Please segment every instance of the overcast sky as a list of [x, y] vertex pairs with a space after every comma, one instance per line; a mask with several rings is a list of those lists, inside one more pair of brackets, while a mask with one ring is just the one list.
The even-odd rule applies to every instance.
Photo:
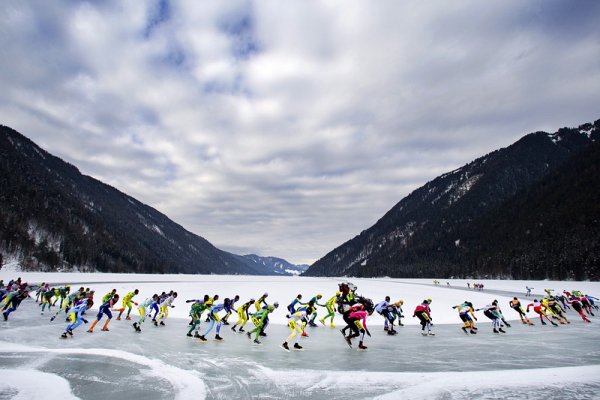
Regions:
[[93, 1], [57, 0], [48, 1], [4, 0], [0, 4], [0, 123], [14, 128], [50, 152], [77, 166], [83, 172], [111, 185], [168, 215], [172, 219], [225, 251], [283, 257], [294, 263], [311, 263], [369, 227], [407, 194], [439, 175], [538, 130], [554, 131], [600, 118], [600, 1], [349, 1], [97, 0]]

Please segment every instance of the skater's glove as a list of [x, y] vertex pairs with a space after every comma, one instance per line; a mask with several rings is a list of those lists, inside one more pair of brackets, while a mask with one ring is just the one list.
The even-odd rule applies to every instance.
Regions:
[[477, 321], [477, 319], [478, 318], [474, 317], [474, 320]]
[[365, 330], [364, 329], [360, 329], [360, 333], [364, 334], [365, 332]]
[[133, 305], [138, 306], [138, 303], [136, 302], [133, 303], [135, 304]]
[[88, 322], [88, 320], [84, 319], [83, 318], [83, 321], [86, 325]]
[[371, 334], [369, 330], [366, 330], [367, 335], [370, 337], [371, 337]]

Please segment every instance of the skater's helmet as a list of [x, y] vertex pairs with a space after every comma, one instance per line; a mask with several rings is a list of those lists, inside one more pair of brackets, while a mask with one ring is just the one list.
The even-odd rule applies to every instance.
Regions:
[[268, 297], [268, 292], [265, 292], [262, 297]]
[[267, 308], [269, 312], [273, 312], [275, 308], [274, 307], [273, 305], [269, 305], [268, 308]]
[[279, 307], [279, 303], [278, 302], [274, 302], [273, 306], [275, 309]]
[[137, 294], [135, 295], [139, 294], [139, 290], [137, 289], [135, 289], [134, 292], [134, 294]]
[[253, 299], [252, 297], [249, 301], [249, 302], [254, 303], [255, 301], [254, 297]]
[[336, 296], [340, 296], [342, 293], [339, 291], [337, 291], [336, 294]]
[[385, 296], [385, 301], [388, 302], [390, 301], [390, 296]]
[[317, 297], [319, 299], [321, 299], [323, 297], [322, 294], [317, 294], [316, 298]]

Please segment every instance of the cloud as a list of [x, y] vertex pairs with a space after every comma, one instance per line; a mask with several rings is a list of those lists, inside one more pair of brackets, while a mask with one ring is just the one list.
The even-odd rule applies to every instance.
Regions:
[[264, 1], [189, 1], [103, 2], [71, 1], [38, 2], [9, 0], [3, 3], [0, 21], [0, 122], [17, 129], [49, 151], [78, 166], [81, 170], [151, 205], [220, 248], [278, 256], [297, 263], [312, 262], [374, 223], [403, 197], [427, 181], [536, 130], [551, 130], [597, 119], [600, 81], [600, 31], [595, 16], [600, 15], [598, 2], [532, 1], [456, 2], [335, 1], [324, 3]]

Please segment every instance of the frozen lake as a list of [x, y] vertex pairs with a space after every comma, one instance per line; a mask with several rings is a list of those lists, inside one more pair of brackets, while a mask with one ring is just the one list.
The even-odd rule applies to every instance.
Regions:
[[[572, 311], [568, 315], [573, 323], [567, 326], [524, 326], [515, 321], [504, 336], [492, 333], [490, 321], [479, 314], [479, 334], [468, 336], [461, 331], [454, 311], [445, 309], [456, 296], [461, 298], [484, 296], [489, 298], [512, 297], [514, 292], [506, 285], [492, 293], [470, 293], [454, 287], [429, 287], [427, 282], [408, 281], [403, 284], [407, 291], [446, 291], [432, 307], [434, 319], [448, 313], [452, 322], [435, 325], [436, 337], [422, 337], [412, 318], [412, 308], [404, 307], [410, 324], [399, 328], [399, 334], [390, 338], [383, 330], [379, 314], [370, 317], [372, 337], [365, 340], [369, 350], [359, 351], [348, 347], [337, 329], [325, 327], [309, 328], [310, 337], [300, 340], [306, 351], [286, 352], [279, 347], [290, 331], [283, 324], [270, 324], [262, 345], [256, 346], [243, 335], [233, 333], [225, 325], [222, 330], [223, 342], [210, 341], [203, 343], [185, 336], [188, 319], [170, 317], [164, 327], [145, 325], [141, 333], [135, 333], [129, 321], [111, 321], [110, 332], [85, 333], [85, 324], [76, 330], [74, 338], [58, 339], [65, 326], [62, 321], [49, 322], [49, 315], [41, 316], [34, 301], [25, 301], [7, 322], [0, 322], [0, 356], [3, 380], [0, 384], [0, 399], [72, 398], [91, 399], [124, 398], [137, 399], [229, 399], [233, 398], [304, 399], [390, 398], [433, 399], [600, 399], [600, 317], [592, 317], [593, 324], [585, 324]], [[389, 280], [361, 280], [359, 292], [370, 295], [366, 288], [390, 289]], [[313, 293], [315, 282], [287, 278], [300, 293]], [[183, 297], [176, 302], [178, 313], [188, 312]], [[283, 307], [296, 295], [294, 290], [279, 300]], [[236, 289], [220, 283], [222, 296]], [[329, 280], [328, 294], [336, 289], [334, 280]], [[273, 321], [284, 321], [285, 317], [274, 315]], [[514, 317], [506, 305], [504, 315]], [[108, 286], [124, 280], [110, 279]], [[253, 289], [259, 293], [265, 287], [259, 285]], [[180, 284], [184, 287], [190, 283], [177, 279]], [[598, 285], [587, 283], [591, 291]], [[106, 282], [95, 275], [96, 282]], [[281, 307], [276, 313], [286, 314]], [[103, 285], [90, 283], [91, 288]], [[94, 311], [87, 318], [93, 320]]]

